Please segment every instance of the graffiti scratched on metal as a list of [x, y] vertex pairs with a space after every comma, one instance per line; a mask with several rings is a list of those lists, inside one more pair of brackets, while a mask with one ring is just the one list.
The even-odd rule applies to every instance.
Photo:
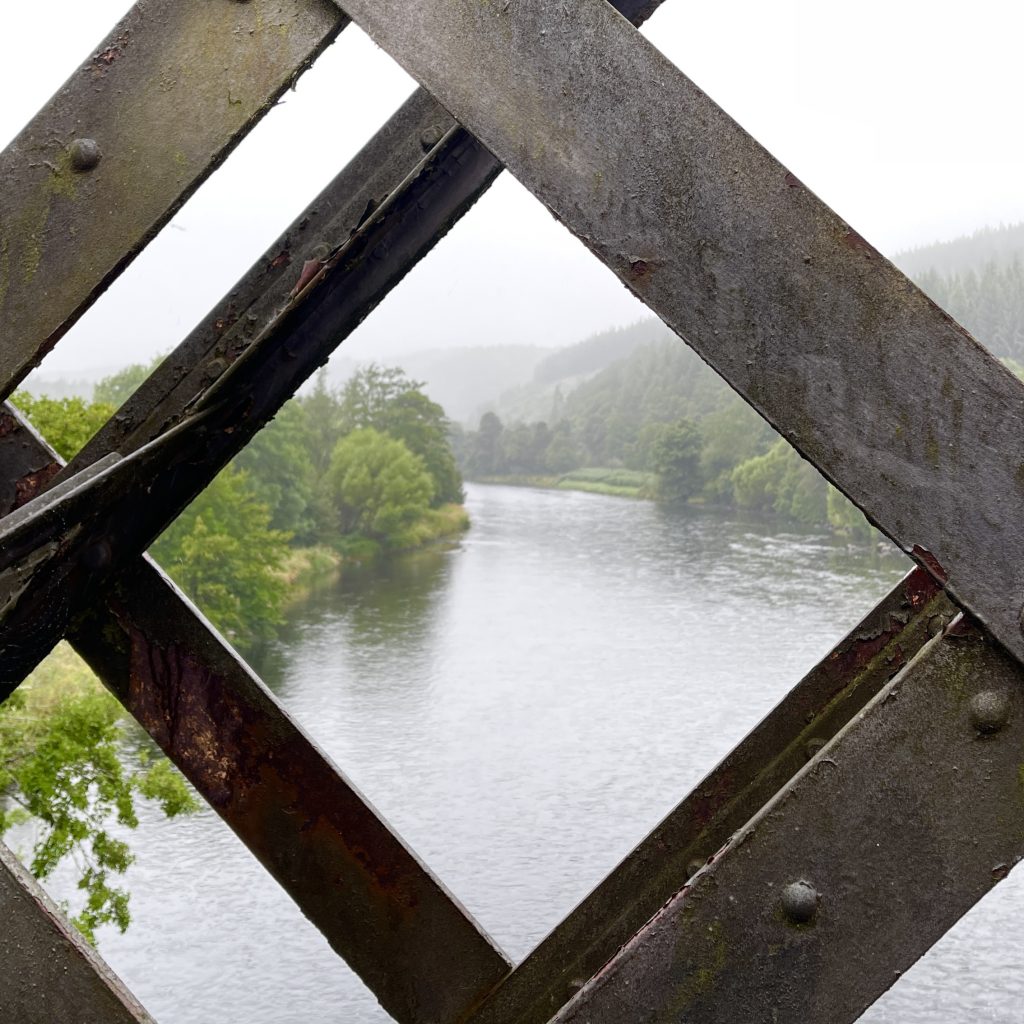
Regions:
[[494, 991], [470, 1020], [471, 1024], [538, 1024], [548, 1021], [684, 884], [688, 877], [710, 860], [736, 832], [877, 694], [938, 629], [952, 619], [956, 611], [927, 574], [917, 567], [840, 643], [775, 708]]
[[760, 146], [602, 0], [561, 5], [529, 0], [502, 4], [452, 3], [442, 0], [349, 0], [344, 9], [468, 128], [609, 267], [909, 554], [937, 576], [1019, 658], [1024, 659], [1024, 637], [1018, 617], [1024, 597], [1024, 537], [1016, 511], [1024, 497], [1024, 386]]
[[77, 1024], [85, 1020], [114, 1024], [155, 1024], [147, 1013], [90, 946], [67, 924], [64, 918], [6, 846], [0, 842], [0, 965], [0, 1019], [11, 1024], [44, 1021], [48, 1024]]
[[347, 22], [323, 0], [141, 0], [0, 156], [0, 397], [6, 397], [96, 297], [151, 238]]
[[559, 1024], [698, 1021], [709, 1024], [767, 1020], [845, 1023], [854, 1020], [1024, 856], [1024, 790], [1019, 759], [1024, 737], [1024, 676], [1019, 665], [977, 628], [960, 622], [935, 639], [755, 818], [554, 1019]]

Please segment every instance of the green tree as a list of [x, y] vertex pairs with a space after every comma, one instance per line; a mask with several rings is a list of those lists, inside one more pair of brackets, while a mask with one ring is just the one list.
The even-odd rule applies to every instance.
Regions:
[[[67, 652], [47, 661], [0, 708], [0, 836], [19, 823], [32, 822], [36, 829], [28, 865], [35, 877], [46, 879], [67, 857], [76, 861], [84, 904], [72, 921], [90, 941], [95, 941], [95, 929], [110, 922], [124, 932], [130, 921], [128, 893], [114, 881], [133, 861], [129, 845], [110, 832], [113, 824], [135, 829], [138, 823], [136, 801], [138, 795], [158, 801], [166, 816], [194, 810], [197, 806], [186, 783], [166, 759], [150, 761], [142, 746], [136, 768], [129, 770], [122, 746], [121, 708], [112, 696], [101, 690], [80, 662], [70, 672], [80, 674], [73, 686], [67, 686]], [[60, 683], [55, 683], [55, 664], [60, 666]]]
[[853, 540], [866, 543], [879, 540], [881, 535], [871, 525], [860, 510], [832, 485], [828, 485], [826, 510], [829, 524], [834, 531]]
[[93, 403], [103, 403], [119, 408], [134, 393], [143, 382], [164, 359], [166, 355], [158, 355], [149, 362], [132, 364], [115, 373], [100, 380], [93, 386]]
[[270, 528], [290, 533], [301, 542], [311, 542], [315, 536], [317, 475], [306, 412], [302, 404], [293, 400], [283, 407], [272, 422], [262, 429], [232, 463], [247, 473], [249, 484], [256, 498], [268, 507], [270, 514]]
[[115, 412], [114, 406], [108, 403], [98, 402], [89, 403], [78, 397], [59, 399], [34, 396], [25, 391], [19, 391], [13, 397], [12, 402], [30, 421], [63, 459], [70, 460]]
[[494, 412], [489, 411], [481, 417], [478, 430], [466, 438], [466, 467], [469, 474], [476, 477], [498, 475], [507, 471], [507, 464], [504, 448], [504, 427], [501, 420]]
[[662, 426], [651, 447], [651, 468], [658, 476], [658, 498], [668, 503], [677, 503], [685, 501], [699, 492], [702, 484], [700, 465], [702, 442], [700, 429], [692, 421], [681, 419], [674, 423]]
[[807, 525], [822, 525], [828, 523], [826, 482], [809, 462], [805, 461], [784, 439], [780, 438], [765, 454], [746, 460], [733, 471], [732, 480], [736, 503], [739, 507], [778, 515], [794, 519]]
[[403, 442], [412, 453], [420, 458], [434, 485], [433, 504], [461, 503], [464, 498], [461, 478], [449, 441], [449, 424], [442, 407], [422, 392], [423, 383], [409, 379], [402, 369], [371, 364], [357, 372], [345, 385], [340, 397], [340, 413], [342, 426], [345, 432], [369, 428]]
[[246, 472], [228, 465], [154, 544], [151, 552], [169, 574], [221, 632], [242, 646], [268, 639], [279, 622], [287, 585], [278, 573], [287, 554], [288, 532], [271, 529], [269, 507], [257, 499]]
[[397, 532], [428, 511], [433, 495], [433, 483], [420, 458], [412, 453], [404, 443], [369, 427], [354, 431], [338, 442], [333, 453], [327, 476], [328, 487], [336, 505], [342, 533], [356, 533], [387, 544]]

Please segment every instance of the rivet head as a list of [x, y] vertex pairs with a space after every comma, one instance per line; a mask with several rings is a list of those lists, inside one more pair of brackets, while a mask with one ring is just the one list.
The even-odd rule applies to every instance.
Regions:
[[102, 156], [99, 146], [95, 140], [86, 138], [78, 138], [71, 143], [68, 149], [71, 165], [74, 170], [81, 172], [92, 170], [99, 164]]
[[823, 738], [815, 737], [807, 741], [805, 745], [805, 755], [808, 761], [818, 754], [823, 748], [826, 742]]
[[424, 152], [428, 152], [436, 146], [444, 136], [444, 131], [440, 125], [432, 125], [423, 131], [420, 138], [421, 146]]
[[686, 867], [687, 877], [691, 878], [704, 867], [706, 862], [698, 858], [692, 858], [687, 863]]
[[1009, 718], [1010, 708], [1010, 701], [1008, 693], [992, 690], [978, 692], [970, 699], [969, 712], [972, 724], [979, 733], [986, 734], [995, 733], [1005, 726]]
[[808, 924], [816, 917], [820, 897], [816, 890], [808, 881], [798, 880], [787, 885], [782, 889], [781, 903], [782, 909], [787, 918], [794, 924]]

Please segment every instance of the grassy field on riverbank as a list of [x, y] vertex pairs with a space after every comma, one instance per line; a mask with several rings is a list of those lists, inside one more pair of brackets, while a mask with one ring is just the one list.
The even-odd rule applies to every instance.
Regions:
[[619, 468], [594, 467], [574, 470], [562, 475], [512, 475], [490, 476], [478, 478], [479, 483], [569, 490], [640, 499], [650, 499], [654, 497], [656, 478], [655, 474]]

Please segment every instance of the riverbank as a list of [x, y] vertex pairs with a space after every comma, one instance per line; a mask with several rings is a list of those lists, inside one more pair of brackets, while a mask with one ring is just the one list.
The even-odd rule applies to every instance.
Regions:
[[595, 467], [574, 470], [561, 475], [542, 475], [514, 474], [476, 478], [476, 482], [487, 484], [532, 487], [544, 489], [570, 490], [643, 500], [654, 500], [657, 479], [655, 474], [618, 468], [608, 468]]
[[372, 564], [392, 555], [403, 554], [451, 541], [470, 529], [470, 517], [462, 505], [449, 504], [428, 511], [384, 542], [357, 535], [344, 536], [331, 543], [291, 549], [278, 575], [288, 587], [288, 603], [301, 600], [313, 590], [336, 583], [347, 567]]

